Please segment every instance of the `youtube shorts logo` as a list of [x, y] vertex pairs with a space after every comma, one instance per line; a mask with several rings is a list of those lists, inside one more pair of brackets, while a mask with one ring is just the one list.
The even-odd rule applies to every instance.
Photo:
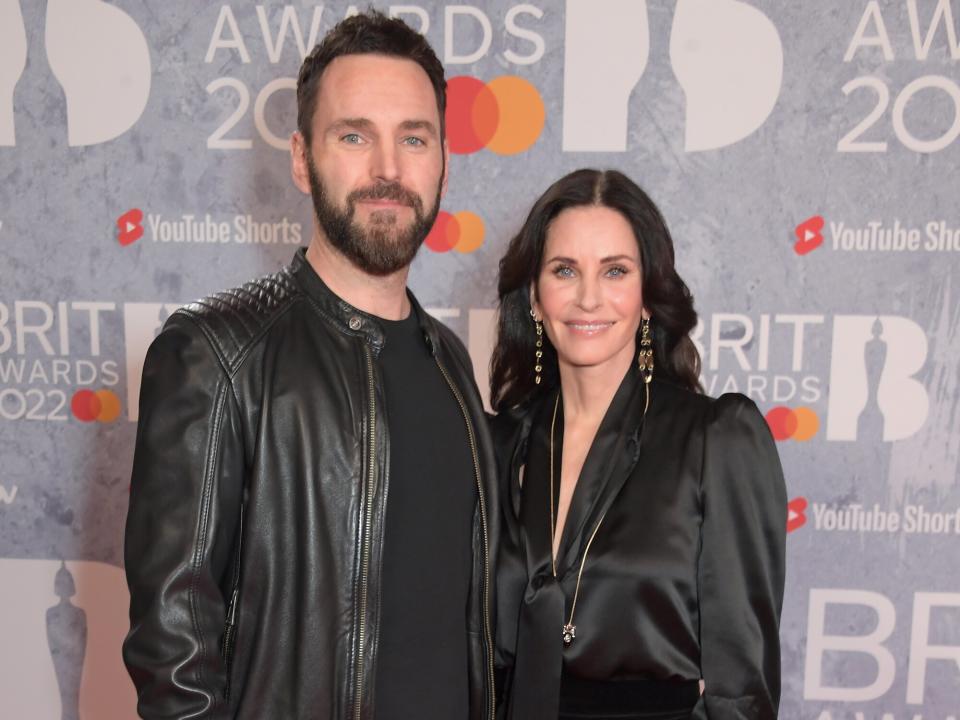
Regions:
[[132, 208], [118, 217], [116, 221], [117, 229], [117, 240], [121, 246], [127, 246], [139, 240], [144, 235], [144, 230], [142, 225], [143, 219], [143, 212], [137, 208]]
[[812, 251], [822, 245], [823, 241], [822, 231], [824, 226], [824, 218], [819, 215], [815, 215], [808, 218], [795, 227], [794, 233], [797, 239], [794, 245], [794, 249], [797, 254], [802, 256]]
[[805, 524], [807, 519], [805, 513], [808, 506], [808, 502], [805, 497], [800, 496], [789, 501], [787, 505], [788, 512], [786, 529], [788, 534], [800, 528]]

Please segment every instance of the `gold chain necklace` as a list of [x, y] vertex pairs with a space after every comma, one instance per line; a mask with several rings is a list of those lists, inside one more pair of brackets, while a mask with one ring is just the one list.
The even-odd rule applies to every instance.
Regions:
[[[593, 541], [607, 514], [608, 509], [601, 515], [588, 540], [579, 567], [569, 618], [562, 628], [562, 639], [565, 646], [569, 646], [576, 636], [576, 626], [573, 621], [586, 559]], [[556, 398], [551, 421], [549, 449], [550, 453], [549, 463], [550, 473], [550, 493], [549, 498], [551, 535], [550, 536], [551, 562], [553, 576], [557, 579], [556, 562], [556, 555], [554, 549], [554, 539], [556, 532], [554, 501], [554, 448], [555, 426], [560, 398], [560, 391]], [[645, 397], [644, 417], [649, 407], [650, 397], [649, 380], [644, 379]]]

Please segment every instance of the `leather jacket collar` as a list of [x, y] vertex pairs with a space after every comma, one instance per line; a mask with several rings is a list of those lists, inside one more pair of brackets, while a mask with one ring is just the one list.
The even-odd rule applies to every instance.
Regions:
[[[290, 267], [292, 274], [303, 291], [318, 310], [333, 321], [336, 326], [344, 333], [363, 338], [378, 354], [384, 343], [384, 331], [378, 317], [357, 308], [346, 302], [329, 289], [310, 264], [306, 257], [306, 248], [300, 248], [296, 253]], [[425, 311], [408, 288], [407, 296], [411, 304], [411, 311], [416, 313], [420, 327], [433, 354], [439, 342], [439, 334], [435, 324], [427, 320]]]

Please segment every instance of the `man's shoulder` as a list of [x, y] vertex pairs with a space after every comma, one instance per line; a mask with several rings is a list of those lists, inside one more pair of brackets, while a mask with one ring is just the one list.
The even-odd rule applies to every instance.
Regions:
[[232, 368], [241, 360], [250, 346], [263, 336], [270, 326], [303, 296], [289, 268], [285, 268], [278, 272], [257, 278], [237, 287], [218, 292], [188, 304], [177, 311], [174, 316], [186, 316], [200, 329], [227, 368]]

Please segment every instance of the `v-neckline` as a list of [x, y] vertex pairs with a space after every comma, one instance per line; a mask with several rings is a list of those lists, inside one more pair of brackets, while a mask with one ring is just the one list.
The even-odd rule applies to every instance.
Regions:
[[[587, 526], [592, 519], [598, 506], [607, 493], [612, 470], [618, 463], [627, 431], [631, 429], [633, 413], [629, 412], [636, 391], [642, 387], [638, 371], [632, 366], [625, 374], [595, 433], [585, 457], [573, 491], [555, 557], [553, 551], [554, 536], [551, 528], [548, 552], [559, 577], [573, 564], [570, 559], [579, 556]], [[562, 469], [564, 427], [563, 403], [560, 398], [553, 445], [556, 476], [554, 480], [554, 494], [550, 501], [554, 509], [558, 508]], [[549, 445], [544, 455], [549, 459]], [[549, 444], [549, 425], [546, 438]]]

